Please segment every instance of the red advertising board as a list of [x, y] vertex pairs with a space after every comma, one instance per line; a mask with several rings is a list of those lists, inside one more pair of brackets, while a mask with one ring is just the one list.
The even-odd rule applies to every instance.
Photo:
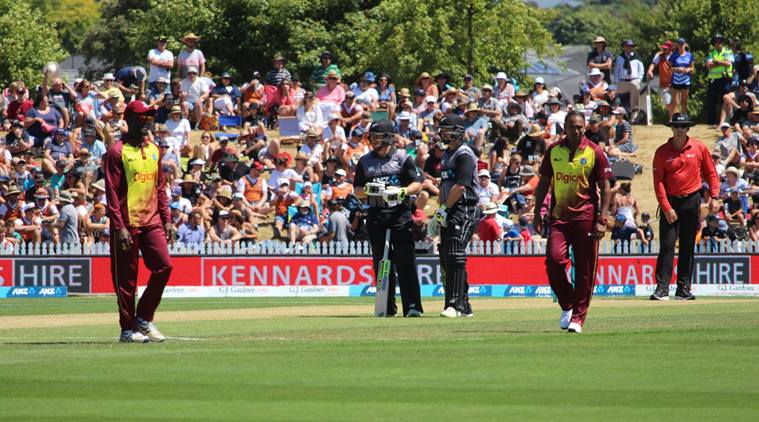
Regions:
[[[295, 257], [291, 256], [273, 257], [218, 257], [176, 256], [171, 259], [174, 267], [169, 285], [180, 286], [342, 286], [373, 284], [374, 279], [370, 257]], [[547, 285], [544, 258], [539, 256], [473, 256], [468, 259], [469, 282], [473, 285]], [[759, 274], [751, 268], [759, 265], [759, 256], [745, 255], [706, 255], [696, 257], [692, 280], [696, 284], [759, 284]], [[598, 263], [597, 284], [614, 285], [649, 285], [655, 282], [654, 274], [656, 261], [656, 256], [601, 256]], [[91, 271], [91, 293], [113, 293], [110, 268], [110, 257], [80, 257], [79, 260], [89, 260]], [[421, 256], [418, 260], [418, 272], [421, 284], [439, 284], [442, 278], [437, 257]], [[17, 285], [13, 271], [16, 261], [45, 260], [44, 256], [0, 259], [0, 286]], [[141, 261], [138, 280], [139, 285], [145, 285], [150, 273]]]

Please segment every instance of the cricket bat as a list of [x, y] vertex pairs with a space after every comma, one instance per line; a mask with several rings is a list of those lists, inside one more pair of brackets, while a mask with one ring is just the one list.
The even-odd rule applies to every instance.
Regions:
[[388, 290], [390, 272], [392, 267], [389, 257], [391, 231], [388, 227], [386, 231], [383, 254], [383, 257], [378, 266], [375, 300], [375, 317], [385, 317], [387, 314]]

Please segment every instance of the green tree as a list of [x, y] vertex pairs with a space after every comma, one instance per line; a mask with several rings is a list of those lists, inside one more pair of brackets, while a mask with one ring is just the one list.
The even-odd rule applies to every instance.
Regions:
[[398, 81], [408, 86], [421, 71], [443, 70], [455, 77], [461, 77], [466, 73], [470, 73], [483, 80], [495, 70], [502, 70], [513, 76], [519, 77], [525, 64], [524, 57], [527, 50], [531, 49], [542, 55], [554, 51], [554, 45], [550, 33], [544, 28], [552, 12], [534, 8], [516, 0], [506, 1], [468, 0], [461, 2], [452, 2], [441, 0], [385, 0], [378, 6], [365, 13], [359, 12], [352, 14], [348, 19], [356, 30], [356, 38], [351, 46], [353, 50], [346, 68], [354, 72], [369, 69], [386, 71], [395, 76]]
[[46, 21], [56, 28], [63, 48], [71, 55], [78, 53], [86, 36], [96, 23], [100, 17], [99, 3], [95, 0], [32, 0], [32, 6], [40, 10]]
[[[138, 52], [131, 49], [126, 37], [130, 30], [131, 23], [127, 15], [130, 10], [146, 10], [148, 6], [148, 0], [102, 0], [100, 3], [101, 17], [91, 28], [81, 46], [81, 51], [85, 55], [88, 68], [87, 73], [89, 77], [96, 72], [101, 72], [106, 69], [111, 70], [117, 69], [126, 64], [145, 62], [142, 52]], [[100, 68], [95, 67], [94, 61], [101, 63]]]
[[58, 40], [58, 35], [53, 27], [47, 22], [39, 11], [32, 8], [26, 0], [9, 1], [0, 1], [0, 52], [0, 83], [6, 84], [19, 79], [25, 81], [27, 85], [34, 85], [40, 83], [42, 78], [42, 67], [49, 61], [57, 62], [64, 58], [65, 54]]

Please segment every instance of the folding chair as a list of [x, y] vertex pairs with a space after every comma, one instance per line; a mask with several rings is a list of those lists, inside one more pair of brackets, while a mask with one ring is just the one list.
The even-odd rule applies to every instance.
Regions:
[[217, 132], [213, 134], [217, 139], [221, 136], [225, 136], [231, 141], [236, 141], [242, 134], [242, 130], [243, 120], [241, 116], [237, 115], [233, 116], [217, 115], [219, 127], [234, 127], [238, 128], [239, 132], [238, 134], [223, 132]]

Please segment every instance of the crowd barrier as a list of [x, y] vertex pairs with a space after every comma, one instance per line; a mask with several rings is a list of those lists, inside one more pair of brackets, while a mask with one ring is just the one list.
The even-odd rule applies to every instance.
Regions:
[[[255, 244], [236, 244], [170, 245], [174, 268], [165, 297], [293, 296], [365, 296], [374, 294], [371, 249], [368, 242], [296, 244], [268, 241]], [[26, 288], [65, 287], [69, 294], [113, 293], [108, 245], [79, 246], [75, 245], [29, 245], [0, 251], [0, 288]], [[538, 241], [526, 242], [472, 242], [469, 246], [468, 272], [471, 296], [518, 297], [550, 297], [545, 268], [545, 243]], [[759, 242], [724, 242], [698, 244], [693, 275], [694, 293], [704, 295], [759, 295], [759, 275], [752, 267], [759, 266]], [[623, 245], [605, 240], [599, 246], [596, 294], [627, 296], [651, 294], [655, 280], [657, 241], [647, 246], [635, 241]], [[424, 296], [442, 295], [442, 275], [434, 244], [417, 243], [417, 271]], [[143, 287], [149, 273], [141, 262], [139, 282]]]

